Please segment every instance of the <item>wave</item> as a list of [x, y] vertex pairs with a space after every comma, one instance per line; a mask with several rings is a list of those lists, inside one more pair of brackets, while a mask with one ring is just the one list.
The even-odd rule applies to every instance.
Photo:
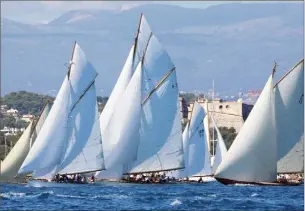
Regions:
[[169, 205], [174, 206], [181, 205], [182, 203], [180, 200], [176, 199]]
[[250, 195], [252, 196], [250, 197], [255, 197], [259, 195], [258, 193], [254, 193]]
[[19, 192], [13, 192], [1, 193], [0, 196], [1, 198], [8, 199], [26, 198], [46, 198], [50, 195], [54, 194], [54, 192], [52, 191], [48, 191], [46, 192], [38, 193], [38, 194]]

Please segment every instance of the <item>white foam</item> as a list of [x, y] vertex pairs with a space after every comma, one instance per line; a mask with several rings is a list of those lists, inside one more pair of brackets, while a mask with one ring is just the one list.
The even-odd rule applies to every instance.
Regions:
[[254, 193], [250, 195], [252, 196], [250, 197], [254, 197], [260, 195], [256, 193]]
[[25, 196], [27, 194], [23, 193], [13, 192], [9, 192], [7, 193], [1, 193], [0, 196], [6, 198], [20, 198]]
[[169, 205], [174, 206], [180, 205], [183, 203], [177, 199], [176, 199]]
[[78, 196], [68, 195], [56, 194], [54, 195], [58, 197], [69, 198], [78, 198], [83, 199], [87, 197]]

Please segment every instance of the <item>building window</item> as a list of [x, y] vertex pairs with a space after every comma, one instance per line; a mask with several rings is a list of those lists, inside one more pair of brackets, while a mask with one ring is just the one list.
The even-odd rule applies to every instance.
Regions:
[[221, 105], [220, 104], [219, 109], [222, 109], [224, 107]]
[[229, 107], [229, 105], [226, 105], [227, 110]]

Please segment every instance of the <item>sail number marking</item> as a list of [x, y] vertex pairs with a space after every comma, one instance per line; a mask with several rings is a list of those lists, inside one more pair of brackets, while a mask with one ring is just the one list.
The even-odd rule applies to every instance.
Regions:
[[302, 104], [303, 103], [304, 95], [305, 94], [302, 94], [299, 100], [299, 104]]
[[202, 129], [198, 131], [199, 133], [199, 137], [203, 137], [204, 135], [204, 129]]

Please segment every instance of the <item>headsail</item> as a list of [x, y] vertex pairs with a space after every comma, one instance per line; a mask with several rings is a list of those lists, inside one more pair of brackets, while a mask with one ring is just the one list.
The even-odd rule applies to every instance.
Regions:
[[213, 117], [211, 116], [212, 123], [213, 125], [213, 129], [215, 128], [217, 135], [217, 140], [215, 154], [213, 163], [212, 168], [212, 173], [214, 174], [217, 168], [221, 162], [222, 162], [223, 158], [227, 152], [227, 149], [221, 134], [217, 126]]
[[32, 120], [31, 122], [21, 136], [13, 148], [9, 153], [1, 164], [0, 180], [3, 181], [14, 181], [14, 178], [28, 153], [30, 148], [30, 143], [31, 131], [33, 123]]
[[40, 114], [38, 119], [33, 127], [33, 129], [32, 133], [30, 146], [32, 146], [37, 137], [37, 136], [41, 129], [50, 111], [51, 107], [51, 105], [49, 101], [47, 101], [44, 106]]
[[269, 78], [259, 98], [253, 108], [247, 119], [224, 158], [224, 159], [217, 169], [215, 175], [215, 179], [227, 179], [235, 181], [248, 182], [272, 182], [276, 181], [277, 172], [276, 169], [277, 156], [276, 143], [276, 131], [274, 123], [274, 108], [273, 85], [272, 83], [273, 73]]
[[274, 86], [275, 100], [275, 105], [277, 132], [278, 160], [277, 167], [277, 173], [304, 173], [304, 58], [293, 68]]
[[206, 176], [211, 174], [210, 157], [209, 153], [206, 139], [206, 135], [203, 123], [203, 121], [206, 115], [203, 109], [199, 103], [195, 102], [193, 107], [192, 114], [189, 126], [188, 135], [188, 141], [183, 143], [188, 145], [183, 148], [188, 148], [184, 151], [185, 163], [185, 169], [188, 177], [195, 176]]
[[14, 177], [17, 175], [18, 171], [26, 157], [30, 149], [31, 145], [36, 139], [37, 135], [39, 132], [46, 118], [47, 117], [51, 107], [49, 102], [47, 102], [44, 106], [37, 120], [33, 120], [24, 132], [17, 142], [13, 148], [2, 163], [1, 164], [1, 173], [0, 180], [3, 181], [15, 181]]
[[[84, 53], [77, 43], [75, 43], [72, 58], [71, 66], [66, 76], [62, 86], [55, 100], [52, 108], [33, 146], [18, 173], [23, 173], [35, 170], [34, 175], [38, 176], [43, 176], [43, 174], [55, 173], [65, 168], [76, 159], [84, 159], [86, 163], [86, 170], [91, 171], [100, 170], [104, 167], [102, 151], [101, 138], [99, 134], [92, 129], [96, 128], [98, 132], [99, 125], [97, 119], [96, 98], [94, 85], [94, 81], [97, 74], [92, 65], [88, 62]], [[94, 151], [92, 145], [96, 145]], [[82, 156], [78, 156], [81, 152]]]
[[142, 74], [141, 61], [137, 67], [136, 71], [126, 89], [126, 90], [121, 99], [124, 104], [124, 109], [121, 104], [117, 104], [114, 111], [113, 115], [109, 123], [109, 127], [104, 134], [106, 138], [113, 141], [119, 144], [114, 144], [111, 152], [111, 156], [108, 156], [105, 161], [110, 169], [115, 168], [119, 165], [121, 166], [125, 164], [133, 161], [136, 159], [137, 147], [139, 139], [139, 132], [141, 109], [141, 94]]

